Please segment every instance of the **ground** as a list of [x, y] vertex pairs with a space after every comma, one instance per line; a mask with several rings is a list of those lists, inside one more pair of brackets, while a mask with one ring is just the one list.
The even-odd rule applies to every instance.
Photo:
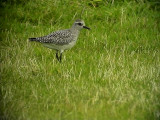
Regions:
[[[160, 28], [159, 21], [160, 17], [159, 10], [159, 3], [146, 1], [128, 1], [122, 2], [113, 0], [108, 2], [101, 0], [74, 1], [64, 0], [65, 1], [51, 0], [46, 1], [42, 0], [28, 1], [17, 0], [11, 1], [1, 1], [0, 14], [1, 19], [0, 30], [0, 75], [1, 73], [0, 88], [1, 103], [0, 113], [1, 119], [14, 120], [20, 119], [29, 120], [46, 120], [50, 119], [55, 120], [112, 120], [116, 119], [121, 120], [155, 120], [160, 118], [160, 55]], [[77, 43], [72, 49], [64, 52], [61, 64], [56, 60], [55, 51], [44, 47], [40, 44], [35, 42], [29, 42], [28, 38], [46, 35], [54, 31], [62, 29], [70, 28], [75, 20], [81, 18], [86, 24], [91, 30], [82, 30]]]

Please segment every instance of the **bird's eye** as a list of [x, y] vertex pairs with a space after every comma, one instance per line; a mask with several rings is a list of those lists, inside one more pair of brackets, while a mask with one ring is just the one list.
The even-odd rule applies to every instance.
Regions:
[[82, 26], [82, 23], [78, 23], [78, 25]]

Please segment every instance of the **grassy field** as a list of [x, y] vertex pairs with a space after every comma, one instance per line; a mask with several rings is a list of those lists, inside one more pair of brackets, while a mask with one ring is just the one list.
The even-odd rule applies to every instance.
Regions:
[[[100, 2], [88, 0], [76, 1], [62, 0], [41, 0], [27, 1], [17, 0], [9, 1], [5, 2], [1, 1], [0, 14], [0, 92], [0, 119], [7, 120], [156, 120], [160, 119], [160, 20], [159, 3], [138, 1], [119, 2], [115, 0], [109, 2], [98, 0]], [[37, 37], [49, 34], [54, 30], [69, 28], [76, 19], [82, 17], [86, 24], [92, 30], [82, 30], [77, 43], [74, 48], [63, 53], [62, 63], [58, 62], [55, 57], [55, 51], [44, 47], [39, 43], [27, 41], [29, 37]], [[84, 7], [84, 13], [81, 12]]]

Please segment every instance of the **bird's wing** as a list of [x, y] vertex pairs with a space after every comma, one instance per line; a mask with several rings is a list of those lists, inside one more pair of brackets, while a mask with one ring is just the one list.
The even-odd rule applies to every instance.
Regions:
[[54, 32], [46, 36], [36, 38], [37, 40], [38, 41], [44, 43], [51, 43], [55, 44], [64, 45], [71, 41], [72, 39], [71, 38], [72, 34], [70, 30], [66, 29], [67, 30], [62, 30]]

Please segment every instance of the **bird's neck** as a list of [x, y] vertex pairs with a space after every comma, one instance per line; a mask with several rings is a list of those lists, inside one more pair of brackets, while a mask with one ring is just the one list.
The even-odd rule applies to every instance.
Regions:
[[73, 26], [71, 29], [74, 34], [79, 34], [80, 32], [80, 30]]

